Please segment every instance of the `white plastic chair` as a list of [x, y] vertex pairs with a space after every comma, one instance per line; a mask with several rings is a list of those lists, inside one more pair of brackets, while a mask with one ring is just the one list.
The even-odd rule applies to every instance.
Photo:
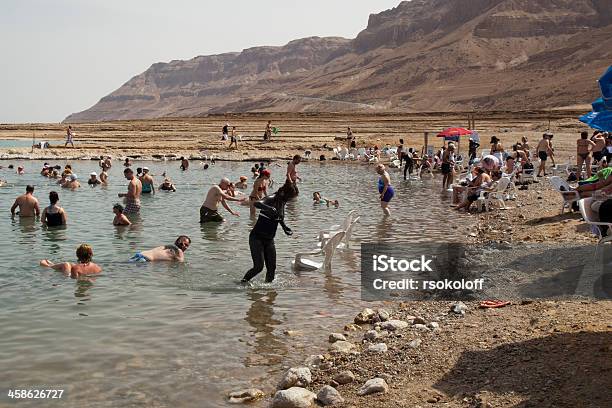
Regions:
[[[344, 237], [346, 232], [341, 231], [336, 233], [319, 249], [309, 252], [296, 254], [295, 258], [292, 262], [292, 268], [300, 270], [317, 270], [323, 268], [327, 268], [331, 266], [332, 259], [336, 249]], [[324, 258], [322, 262], [318, 262], [310, 259], [304, 257], [311, 256], [320, 255], [323, 254]]]
[[347, 160], [349, 155], [348, 150], [346, 147], [342, 147], [338, 152], [338, 156], [340, 160]]
[[557, 176], [552, 176], [549, 180], [554, 189], [560, 193], [563, 199], [561, 214], [563, 214], [566, 208], [571, 210], [573, 203], [580, 200], [580, 196], [578, 192], [571, 189], [570, 185], [563, 179]]
[[[578, 201], [578, 205], [582, 216], [586, 223], [594, 227], [592, 228], [593, 232], [597, 234], [599, 238], [597, 245], [598, 247], [602, 244], [604, 244], [608, 242], [612, 242], [612, 223], [599, 222], [599, 217], [597, 213], [591, 209], [591, 205], [594, 200], [591, 196], [590, 198], [582, 199]], [[601, 231], [600, 226], [608, 226], [608, 235], [604, 237]]]
[[[348, 227], [345, 231], [345, 235], [343, 241], [337, 245], [337, 249], [350, 249], [350, 239], [355, 226], [361, 217], [357, 216], [358, 217], [354, 218]], [[324, 246], [329, 239], [329, 234], [327, 237], [323, 237], [317, 245], [319, 247]]]
[[490, 207], [492, 203], [499, 203], [501, 209], [507, 209], [504, 200], [507, 190], [511, 183], [510, 178], [506, 177], [502, 177], [497, 183], [494, 190], [487, 192], [482, 190], [479, 197], [477, 200], [477, 207], [481, 212], [484, 205], [485, 211], [489, 211]]
[[331, 238], [329, 237], [337, 232], [343, 231], [347, 231], [353, 221], [357, 218], [359, 218], [357, 215], [357, 210], [350, 210], [342, 224], [337, 225], [333, 225], [327, 230], [323, 230], [319, 232], [318, 240], [321, 241]]

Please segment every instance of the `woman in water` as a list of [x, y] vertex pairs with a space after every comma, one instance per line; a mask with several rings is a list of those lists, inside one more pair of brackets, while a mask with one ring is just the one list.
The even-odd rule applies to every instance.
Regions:
[[390, 183], [390, 177], [383, 164], [376, 165], [376, 171], [380, 176], [378, 183], [378, 189], [380, 196], [381, 207], [385, 216], [390, 216], [390, 211], [388, 205], [390, 201], [394, 195], [394, 190]]
[[284, 212], [286, 203], [298, 195], [298, 190], [295, 184], [288, 181], [272, 196], [264, 198], [264, 200], [255, 202], [254, 206], [261, 210], [258, 219], [249, 236], [249, 244], [253, 262], [253, 266], [245, 275], [242, 280], [243, 283], [247, 283], [258, 274], [262, 271], [265, 263], [266, 269], [266, 275], [265, 282], [272, 282], [275, 276], [276, 262], [276, 253], [274, 239], [279, 223], [287, 236], [292, 235], [292, 230], [284, 224]]
[[59, 197], [57, 192], [51, 191], [49, 194], [50, 205], [43, 210], [41, 218], [41, 222], [45, 225], [49, 227], [54, 227], [59, 226], [66, 225], [66, 214], [63, 208], [58, 205]]
[[254, 203], [266, 197], [267, 195], [267, 189], [270, 183], [270, 179], [271, 173], [268, 169], [264, 169], [259, 176], [255, 181], [253, 185], [253, 189], [249, 197], [251, 205], [250, 212], [251, 217], [255, 217], [256, 213], [256, 208], [254, 205]]

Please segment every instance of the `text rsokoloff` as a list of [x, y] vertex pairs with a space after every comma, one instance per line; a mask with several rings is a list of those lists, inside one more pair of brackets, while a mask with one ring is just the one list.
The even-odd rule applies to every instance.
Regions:
[[466, 279], [456, 280], [451, 280], [447, 279], [439, 280], [418, 280], [412, 279], [386, 280], [381, 278], [373, 279], [372, 285], [375, 290], [483, 290], [484, 279], [464, 280]]

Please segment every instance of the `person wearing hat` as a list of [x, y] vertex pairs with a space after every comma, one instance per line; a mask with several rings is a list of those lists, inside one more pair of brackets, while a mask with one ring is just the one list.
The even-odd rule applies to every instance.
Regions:
[[78, 181], [78, 177], [76, 174], [72, 173], [67, 176], [67, 181], [61, 187], [66, 188], [74, 190], [80, 187], [80, 183]]
[[237, 189], [246, 189], [248, 186], [247, 179], [249, 179], [245, 176], [240, 176], [240, 181], [234, 184]]
[[154, 181], [152, 177], [149, 173], [149, 168], [147, 167], [143, 167], [142, 170], [142, 176], [140, 177], [139, 178], [142, 184], [142, 193], [145, 194], [155, 194]]
[[88, 180], [88, 185], [93, 186], [95, 186], [101, 184], [101, 181], [97, 178], [97, 174], [96, 172], [92, 172], [91, 174], [90, 172], [90, 177]]

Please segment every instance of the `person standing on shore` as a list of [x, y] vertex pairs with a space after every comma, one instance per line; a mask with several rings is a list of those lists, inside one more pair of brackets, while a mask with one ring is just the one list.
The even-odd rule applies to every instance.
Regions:
[[587, 178], [590, 178], [592, 174], [591, 161], [592, 163], [592, 152], [595, 147], [596, 146], [594, 142], [588, 139], [588, 132], [584, 131], [581, 134], [581, 138], [577, 140], [577, 161], [578, 171], [581, 172], [582, 166], [584, 162], [586, 169]]
[[143, 167], [143, 170], [142, 168], [143, 173], [141, 177], [140, 176], [140, 180], [142, 184], [142, 193], [145, 194], [155, 194], [155, 192], [154, 181], [152, 177], [149, 173], [150, 172], [148, 167]]
[[66, 148], [69, 143], [71, 144], [73, 148], [75, 147], [73, 141], [74, 134], [72, 129], [71, 125], [69, 125], [66, 132], [66, 139], [65, 146]]
[[450, 143], [448, 147], [444, 152], [442, 156], [442, 160], [441, 169], [443, 176], [443, 190], [449, 189], [454, 179], [455, 173], [454, 167], [455, 165], [455, 160], [454, 155], [455, 149], [454, 144]]
[[239, 217], [239, 213], [232, 210], [227, 203], [227, 201], [240, 201], [240, 199], [229, 196], [225, 191], [229, 188], [230, 182], [228, 178], [223, 178], [218, 185], [215, 185], [210, 188], [203, 204], [200, 209], [200, 222], [201, 224], [209, 222], [221, 222], [226, 221], [218, 212], [220, 202], [228, 212], [233, 215]]
[[390, 211], [388, 205], [390, 201], [394, 195], [394, 190], [391, 185], [390, 177], [383, 164], [376, 165], [376, 171], [380, 176], [378, 183], [378, 188], [381, 205], [381, 207], [385, 216], [390, 216]]
[[265, 130], [264, 136], [264, 140], [271, 141], [272, 131], [271, 119], [267, 123]]
[[552, 152], [549, 141], [548, 136], [545, 132], [537, 146], [537, 153], [540, 160], [540, 163], [537, 175], [537, 177], [542, 177], [542, 172], [544, 176], [546, 176], [545, 167], [548, 157]]
[[236, 126], [233, 126], [232, 129], [230, 142], [229, 147], [230, 150], [232, 146], [233, 145], [234, 145], [236, 150], [238, 149], [237, 143]]
[[295, 184], [296, 184], [298, 180], [301, 180], [297, 172], [296, 167], [301, 161], [301, 156], [299, 155], [295, 155], [292, 160], [288, 164], [287, 171], [286, 175], [288, 180]]
[[224, 141], [228, 140], [229, 127], [229, 123], [227, 123], [223, 126], [222, 131], [222, 136], [221, 140]]
[[16, 213], [15, 210], [19, 207], [19, 212], [17, 214], [21, 217], [27, 217], [40, 216], [40, 210], [38, 201], [33, 195], [34, 190], [34, 186], [30, 185], [27, 185], [25, 194], [17, 197], [11, 209], [11, 213], [14, 218]]
[[355, 143], [353, 133], [350, 127], [347, 127], [347, 148], [353, 148], [355, 147]]
[[298, 195], [298, 190], [295, 184], [287, 180], [285, 184], [272, 196], [259, 201], [254, 204], [256, 208], [260, 209], [260, 213], [256, 223], [249, 235], [249, 245], [253, 262], [253, 266], [244, 276], [240, 282], [247, 283], [262, 271], [264, 266], [266, 267], [266, 273], [265, 282], [269, 283], [273, 281], [275, 277], [276, 263], [276, 252], [274, 238], [279, 224], [287, 236], [291, 236], [293, 233], [291, 229], [284, 224], [284, 212], [286, 203]]
[[124, 171], [125, 178], [129, 181], [127, 193], [119, 193], [117, 197], [124, 198], [126, 206], [125, 205], [124, 214], [129, 215], [138, 215], [141, 207], [140, 199], [142, 190], [142, 185], [141, 181], [136, 178], [131, 168], [126, 168]]

